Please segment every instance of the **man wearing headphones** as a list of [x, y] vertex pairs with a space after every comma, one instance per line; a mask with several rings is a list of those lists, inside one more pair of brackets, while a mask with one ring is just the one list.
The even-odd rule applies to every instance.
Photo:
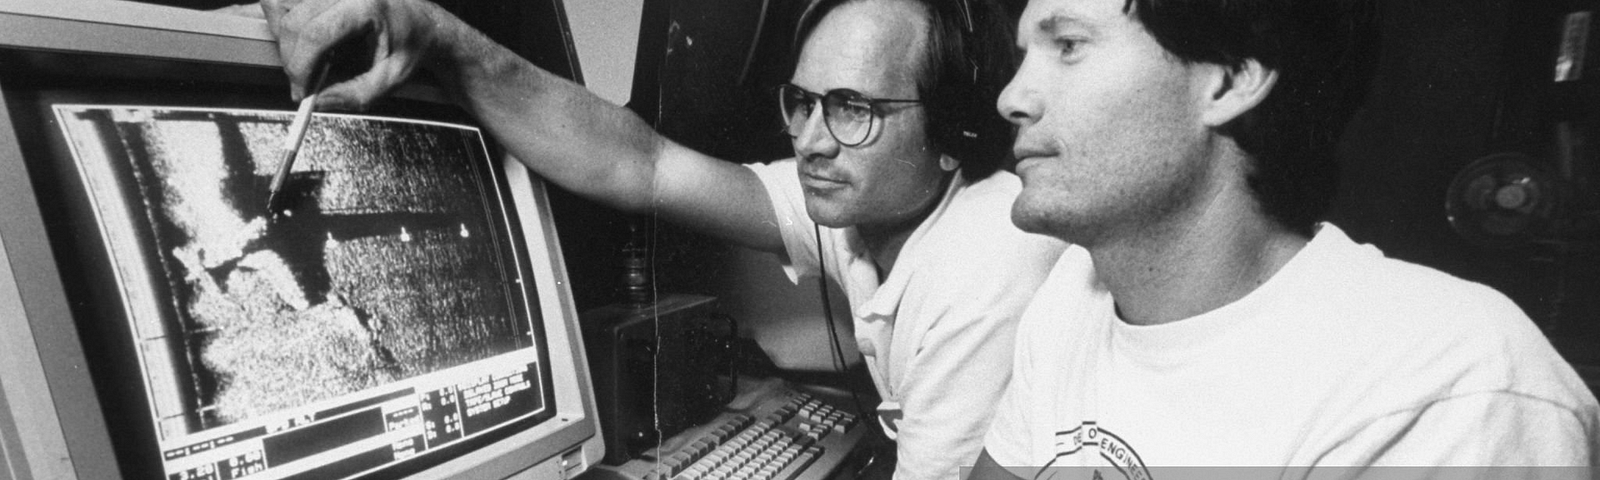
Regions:
[[777, 94], [796, 158], [748, 167], [711, 158], [664, 139], [628, 111], [605, 102], [578, 86], [529, 64], [428, 2], [409, 0], [269, 0], [262, 5], [275, 34], [297, 98], [303, 96], [313, 64], [333, 42], [363, 32], [377, 46], [371, 71], [323, 90], [317, 99], [322, 108], [360, 108], [399, 84], [420, 67], [437, 78], [512, 153], [545, 178], [579, 194], [626, 211], [650, 211], [731, 242], [781, 255], [793, 280], [823, 273], [843, 287], [852, 307], [856, 339], [883, 403], [876, 411], [887, 435], [897, 439], [897, 478], [951, 478], [976, 459], [991, 413], [1009, 377], [1015, 320], [1065, 244], [1019, 231], [1007, 215], [1021, 186], [1015, 175], [998, 170], [1010, 146], [1010, 127], [991, 110], [1011, 67], [1012, 45], [1007, 17], [987, 0], [816, 0], [801, 19], [797, 67]]

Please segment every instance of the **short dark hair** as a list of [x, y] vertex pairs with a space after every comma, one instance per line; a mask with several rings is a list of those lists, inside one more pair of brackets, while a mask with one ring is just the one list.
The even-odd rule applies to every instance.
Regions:
[[1339, 169], [1335, 154], [1338, 140], [1364, 98], [1372, 77], [1378, 51], [1377, 8], [1373, 0], [1127, 0], [1124, 9], [1149, 32], [1164, 49], [1184, 62], [1214, 64], [1236, 68], [1252, 59], [1279, 73], [1277, 83], [1261, 103], [1223, 127], [1223, 134], [1232, 138], [1253, 160], [1247, 182], [1266, 215], [1283, 225], [1308, 237], [1329, 208], [1338, 185]]
[[[995, 112], [996, 100], [1015, 70], [1014, 21], [995, 0], [909, 0], [925, 7], [930, 25], [927, 49], [917, 81], [918, 93], [927, 110], [929, 136], [941, 152], [961, 161], [963, 175], [970, 180], [987, 178], [1008, 161], [1015, 133], [1009, 123]], [[794, 46], [796, 58], [805, 41], [826, 14], [839, 6], [856, 0], [812, 0], [802, 15], [796, 30]]]

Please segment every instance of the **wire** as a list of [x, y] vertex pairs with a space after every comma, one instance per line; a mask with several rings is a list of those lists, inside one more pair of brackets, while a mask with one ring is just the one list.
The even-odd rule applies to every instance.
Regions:
[[875, 411], [866, 410], [856, 390], [849, 380], [847, 365], [832, 314], [830, 298], [827, 286], [827, 275], [820, 232], [820, 225], [813, 224], [814, 232], [818, 255], [818, 286], [822, 302], [825, 323], [831, 340], [831, 351], [836, 369], [846, 379], [844, 383], [846, 389], [849, 393], [858, 412], [863, 416], [863, 420], [871, 420], [874, 425], [877, 421]]
[[751, 68], [755, 61], [758, 48], [760, 46], [765, 24], [768, 18], [768, 10], [770, 6], [771, 0], [763, 0], [761, 8], [756, 24], [756, 28], [745, 59], [738, 78], [738, 86], [746, 86]]

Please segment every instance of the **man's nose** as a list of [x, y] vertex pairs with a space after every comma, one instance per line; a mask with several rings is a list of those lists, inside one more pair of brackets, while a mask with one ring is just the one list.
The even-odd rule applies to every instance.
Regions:
[[1021, 126], [1038, 121], [1041, 111], [1037, 95], [1033, 88], [1032, 69], [1028, 68], [1028, 64], [1025, 60], [1013, 78], [1002, 91], [997, 100], [996, 107], [999, 113], [1007, 120], [1016, 125]]
[[829, 131], [824, 116], [823, 108], [816, 106], [808, 116], [793, 140], [797, 156], [803, 160], [818, 157], [832, 157], [836, 155], [840, 146]]

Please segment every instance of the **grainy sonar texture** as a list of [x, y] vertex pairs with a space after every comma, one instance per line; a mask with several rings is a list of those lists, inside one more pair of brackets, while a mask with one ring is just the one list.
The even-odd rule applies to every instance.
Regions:
[[360, 117], [317, 116], [285, 189], [285, 210], [274, 221], [266, 210], [267, 181], [277, 169], [289, 113], [112, 107], [94, 107], [77, 115], [101, 118], [102, 136], [115, 135], [129, 163], [128, 171], [151, 232], [148, 252], [156, 252], [177, 318], [169, 319], [189, 358], [195, 422], [204, 429], [361, 390], [531, 346], [519, 270], [510, 248], [496, 183], [488, 175], [485, 148], [477, 130], [455, 126]]

